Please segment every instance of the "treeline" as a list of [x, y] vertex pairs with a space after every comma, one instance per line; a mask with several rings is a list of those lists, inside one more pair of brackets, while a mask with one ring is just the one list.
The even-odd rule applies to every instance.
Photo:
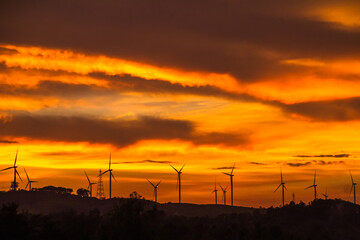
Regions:
[[319, 200], [309, 205], [293, 203], [282, 208], [270, 208], [263, 214], [256, 211], [252, 214], [236, 214], [220, 215], [214, 218], [202, 217], [195, 217], [191, 218], [179, 216], [168, 216], [163, 212], [156, 209], [156, 205], [148, 205], [146, 201], [135, 199], [128, 199], [124, 203], [115, 205], [113, 209], [106, 214], [102, 214], [97, 210], [93, 210], [87, 213], [78, 213], [74, 210], [48, 215], [36, 215], [19, 211], [17, 205], [12, 203], [3, 205], [0, 210], [0, 239], [44, 239], [48, 240], [55, 239], [92, 239], [96, 240], [117, 239], [145, 239], [172, 240], [181, 239], [212, 240], [241, 239], [248, 240], [253, 239], [276, 240], [288, 239], [297, 240], [311, 240], [334, 239], [338, 240], [359, 239], [360, 233], [360, 211], [359, 206], [339, 200]]

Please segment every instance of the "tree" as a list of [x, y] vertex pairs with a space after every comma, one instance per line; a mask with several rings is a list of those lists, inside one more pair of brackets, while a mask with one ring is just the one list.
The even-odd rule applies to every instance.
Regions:
[[78, 190], [77, 188], [77, 195], [81, 196], [82, 197], [88, 197], [89, 196], [89, 192], [91, 191], [88, 190], [83, 188], [79, 188]]
[[146, 199], [144, 197], [135, 191], [133, 191], [133, 192], [129, 194], [129, 197], [133, 199]]

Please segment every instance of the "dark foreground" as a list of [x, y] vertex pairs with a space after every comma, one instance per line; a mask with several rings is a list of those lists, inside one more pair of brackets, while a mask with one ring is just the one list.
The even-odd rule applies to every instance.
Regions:
[[[122, 199], [121, 201], [111, 200], [113, 204], [110, 210], [91, 209], [86, 211], [67, 208], [45, 213], [31, 213], [25, 210], [21, 210], [17, 203], [4, 203], [0, 209], [0, 239], [123, 239], [162, 239], [166, 240], [179, 239], [222, 239], [262, 239], [266, 240], [297, 239], [309, 240], [314, 239], [337, 239], [341, 240], [354, 239], [360, 239], [360, 206], [340, 200], [318, 200], [310, 205], [300, 204], [291, 204], [281, 208], [270, 208], [266, 210], [256, 209], [229, 214], [229, 213], [211, 217], [207, 216], [193, 217], [167, 213], [161, 209], [161, 205], [138, 199]], [[220, 206], [207, 205], [207, 211], [215, 210]], [[83, 200], [74, 197], [74, 202]]]

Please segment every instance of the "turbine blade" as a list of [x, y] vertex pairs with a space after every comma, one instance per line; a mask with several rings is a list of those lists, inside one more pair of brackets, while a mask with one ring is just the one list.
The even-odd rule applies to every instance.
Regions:
[[175, 167], [170, 164], [169, 165], [177, 172], [179, 172]]
[[29, 186], [30, 182], [29, 181], [25, 187], [26, 190], [28, 186]]
[[111, 175], [115, 182], [117, 182], [117, 181], [114, 176], [112, 172], [110, 172]]
[[231, 174], [223, 172], [222, 173], [226, 175], [231, 176]]
[[109, 170], [111, 167], [111, 153], [110, 151], [109, 160]]
[[286, 184], [283, 185], [286, 190], [288, 191], [288, 190], [285, 185]]
[[274, 193], [275, 192], [279, 189], [282, 184], [278, 184], [280, 185], [275, 189]]
[[[26, 169], [24, 167], [25, 174], [26, 172], [26, 176], [28, 180], [29, 182], [30, 180], [27, 173]], [[25, 189], [26, 189], [26, 188], [25, 187]]]
[[110, 171], [108, 170], [107, 170], [103, 172], [99, 175], [97, 176], [101, 176]]
[[315, 168], [314, 181], [314, 185], [313, 183], [314, 187], [316, 184], [316, 170]]
[[354, 183], [351, 171], [349, 170], [351, 178], [352, 184]]
[[312, 185], [306, 188], [304, 189], [308, 189], [313, 187], [315, 185]]
[[282, 169], [280, 169], [281, 179], [281, 184], [283, 181]]
[[223, 187], [219, 184], [219, 185], [222, 190], [223, 191], [224, 191]]
[[18, 153], [18, 148], [17, 150], [15, 158], [14, 165], [15, 166], [16, 165]]
[[148, 182], [154, 187], [155, 187], [153, 183], [147, 179]]
[[23, 181], [18, 172], [16, 168], [15, 170], [16, 174], [17, 174], [21, 181]]
[[230, 174], [232, 175], [235, 167], [235, 162], [233, 166]]
[[159, 181], [156, 185], [157, 188], [160, 184], [162, 182], [160, 181]]
[[184, 164], [179, 171], [180, 172], [181, 172], [185, 165], [186, 164]]
[[89, 185], [90, 184], [90, 180], [85, 170], [84, 171], [84, 172], [88, 181]]
[[10, 170], [9, 169], [15, 168], [13, 167], [9, 167], [1, 170], [0, 171]]

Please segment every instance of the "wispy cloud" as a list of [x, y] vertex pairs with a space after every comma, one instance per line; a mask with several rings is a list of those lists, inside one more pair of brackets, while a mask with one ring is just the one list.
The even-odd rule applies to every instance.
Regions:
[[118, 162], [114, 162], [114, 164], [132, 164], [145, 163], [149, 163], [164, 164], [168, 164], [173, 163], [175, 162], [167, 161], [159, 160], [155, 160], [145, 159], [147, 160], [134, 161]]
[[17, 144], [18, 142], [19, 141], [5, 140], [0, 140], [0, 144]]
[[293, 157], [308, 158], [346, 158], [350, 157], [350, 154], [322, 154], [320, 155], [296, 155]]

